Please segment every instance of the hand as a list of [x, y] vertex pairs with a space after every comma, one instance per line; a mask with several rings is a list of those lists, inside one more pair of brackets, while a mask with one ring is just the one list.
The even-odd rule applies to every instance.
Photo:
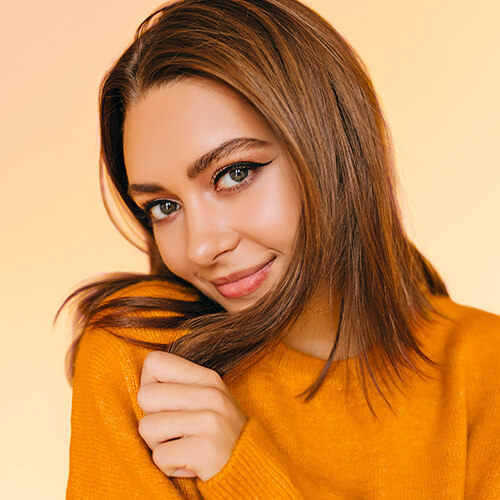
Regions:
[[139, 422], [139, 433], [153, 452], [152, 457], [155, 463], [165, 475], [181, 477], [198, 477], [205, 482], [218, 473], [228, 461], [239, 437], [248, 418], [217, 372], [170, 353], [162, 351], [153, 351], [146, 356], [143, 366], [137, 402], [146, 414]]

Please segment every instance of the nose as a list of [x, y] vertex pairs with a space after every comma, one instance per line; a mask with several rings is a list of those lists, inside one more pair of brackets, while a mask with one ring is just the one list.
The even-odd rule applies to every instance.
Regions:
[[230, 214], [226, 213], [208, 204], [199, 204], [195, 210], [194, 206], [191, 211], [186, 210], [186, 241], [187, 255], [190, 261], [200, 266], [209, 266], [213, 264], [221, 254], [233, 250], [238, 245], [240, 238], [239, 234], [234, 228], [230, 218]]

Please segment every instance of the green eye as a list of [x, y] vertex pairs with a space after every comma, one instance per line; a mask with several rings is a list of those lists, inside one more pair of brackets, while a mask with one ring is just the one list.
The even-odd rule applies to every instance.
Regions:
[[177, 210], [178, 204], [170, 200], [163, 200], [159, 201], [153, 202], [145, 208], [146, 212], [149, 214], [153, 221], [160, 220], [170, 215]]
[[230, 189], [239, 185], [246, 181], [251, 171], [255, 171], [267, 164], [259, 164], [248, 162], [243, 162], [238, 164], [234, 164], [221, 170], [215, 174], [213, 183], [220, 189]]
[[[253, 181], [258, 174], [257, 173], [261, 168], [271, 163], [273, 160], [265, 163], [243, 162], [236, 163], [221, 169], [214, 174], [210, 182], [213, 186], [218, 188], [217, 191], [237, 191]], [[154, 200], [147, 203], [141, 208], [143, 217], [147, 219], [148, 224], [166, 221], [171, 218], [173, 214], [180, 209], [179, 203], [165, 199]]]
[[[233, 181], [237, 183], [241, 182], [247, 177], [249, 173], [249, 169], [247, 168], [237, 167], [227, 173], [220, 178], [224, 180], [224, 177], [229, 176], [229, 178]], [[231, 187], [229, 186], [224, 186], [227, 187]]]
[[240, 162], [230, 165], [219, 170], [214, 174], [211, 181], [213, 185], [220, 189], [229, 190], [233, 188], [237, 190], [244, 185], [253, 180], [259, 170], [272, 162], [273, 160], [265, 163], [245, 162]]

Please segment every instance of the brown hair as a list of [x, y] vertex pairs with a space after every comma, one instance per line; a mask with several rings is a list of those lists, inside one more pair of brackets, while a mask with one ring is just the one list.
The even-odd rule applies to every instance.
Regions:
[[[438, 366], [421, 350], [414, 329], [436, 312], [429, 295], [450, 296], [440, 276], [404, 233], [397, 197], [391, 138], [365, 66], [350, 45], [318, 14], [296, 0], [181, 0], [158, 8], [138, 28], [133, 41], [104, 77], [100, 89], [101, 175], [108, 175], [128, 216], [147, 243], [150, 266], [149, 274], [113, 274], [77, 289], [62, 304], [79, 297], [75, 323], [75, 337], [66, 357], [68, 378], [71, 384], [75, 351], [85, 327], [124, 326], [188, 330], [187, 334], [169, 344], [140, 343], [145, 346], [164, 349], [217, 371], [222, 376], [233, 377], [284, 337], [287, 328], [297, 320], [322, 281], [341, 298], [341, 312], [335, 343], [320, 377], [299, 396], [307, 394], [306, 401], [313, 397], [329, 371], [340, 338], [363, 349], [356, 363], [362, 375], [366, 367], [379, 392], [390, 406], [376, 380], [374, 366], [383, 374], [393, 369], [401, 381], [403, 367], [418, 373], [417, 356], [434, 367]], [[190, 77], [210, 78], [231, 87], [247, 100], [271, 127], [276, 137], [284, 143], [299, 181], [303, 206], [302, 216], [291, 263], [281, 284], [249, 310], [231, 314], [170, 271], [163, 264], [150, 227], [127, 192], [128, 184], [123, 154], [122, 129], [126, 110], [152, 88]], [[128, 285], [148, 280], [161, 280], [182, 287], [195, 295], [193, 301], [146, 297], [125, 297], [102, 303], [108, 295]], [[128, 313], [145, 309], [176, 311], [171, 317], [132, 317]], [[381, 346], [382, 359], [374, 359], [373, 346]], [[363, 375], [363, 387], [369, 403]]]

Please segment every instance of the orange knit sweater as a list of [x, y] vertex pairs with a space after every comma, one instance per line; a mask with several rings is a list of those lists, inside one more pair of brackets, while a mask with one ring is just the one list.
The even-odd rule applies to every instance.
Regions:
[[[151, 350], [127, 342], [103, 330], [92, 328], [84, 333], [76, 359], [72, 405], [69, 479], [66, 498], [77, 499], [253, 499], [462, 499], [500, 499], [500, 316], [456, 303], [440, 296], [435, 302], [453, 321], [442, 320], [423, 331], [423, 351], [444, 368], [431, 380], [414, 377], [409, 393], [383, 391], [391, 401], [395, 414], [371, 391], [370, 400], [380, 420], [375, 420], [366, 405], [360, 380], [351, 375], [347, 405], [344, 398], [345, 375], [342, 369], [329, 374], [314, 398], [307, 403], [295, 397], [316, 379], [325, 362], [281, 344], [228, 387], [249, 417], [227, 463], [215, 476], [204, 482], [199, 478], [166, 477], [151, 459], [151, 451], [138, 433], [138, 422], [145, 415], [136, 400], [144, 358]], [[188, 297], [172, 287], [156, 281], [124, 288], [112, 297], [136, 295]], [[120, 329], [120, 334], [155, 342], [172, 341], [183, 333], [156, 330]], [[336, 363], [353, 367], [354, 358]]]

